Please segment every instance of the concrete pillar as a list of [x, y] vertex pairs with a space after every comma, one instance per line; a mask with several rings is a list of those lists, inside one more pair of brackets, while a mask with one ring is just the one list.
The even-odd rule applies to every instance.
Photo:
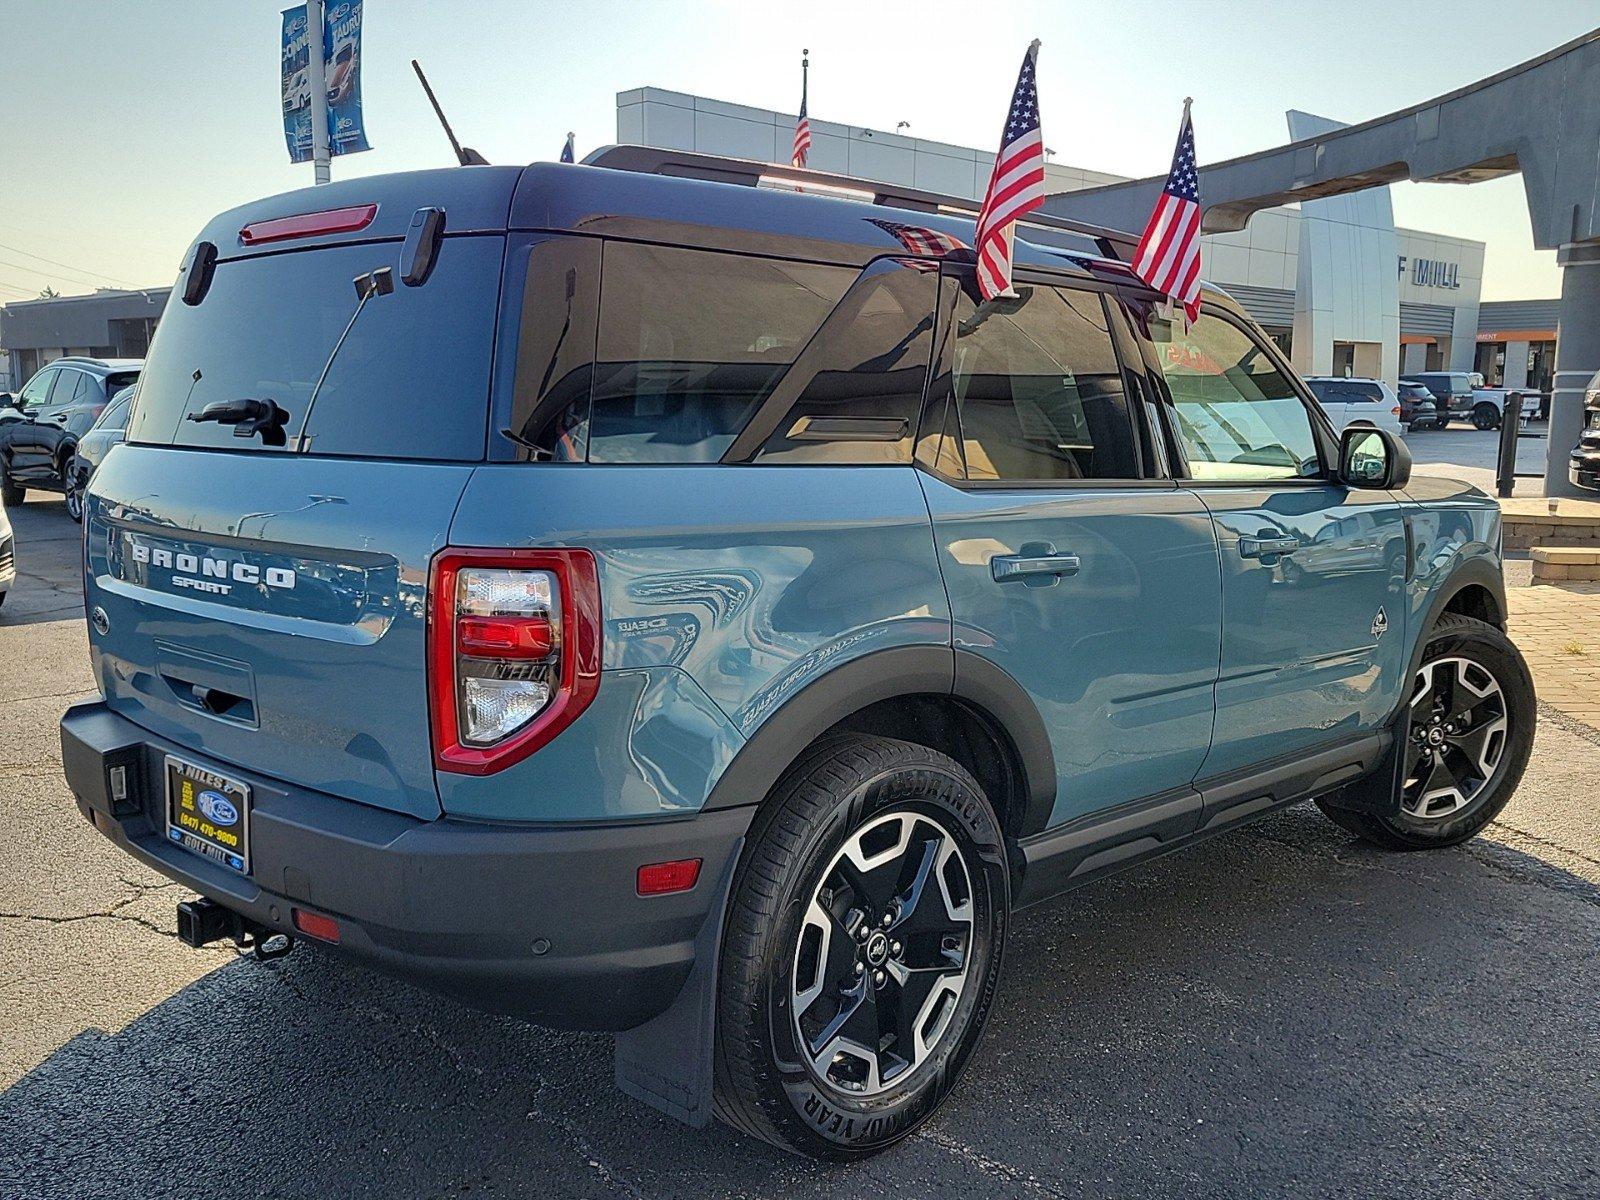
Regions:
[[1575, 487], [1568, 481], [1568, 458], [1579, 437], [1584, 419], [1583, 404], [1587, 382], [1600, 367], [1600, 241], [1564, 244], [1559, 250], [1557, 262], [1563, 269], [1556, 358], [1549, 425], [1545, 487], [1547, 496], [1593, 497], [1593, 493]]
[[1524, 389], [1528, 383], [1528, 362], [1530, 343], [1526, 341], [1511, 341], [1506, 343], [1505, 352], [1503, 386], [1508, 389]]
[[[1383, 353], [1384, 348], [1382, 344], [1369, 342], [1358, 342], [1354, 344], [1353, 363], [1353, 372], [1356, 377], [1385, 379]], [[1391, 384], [1395, 381], [1390, 379]]]

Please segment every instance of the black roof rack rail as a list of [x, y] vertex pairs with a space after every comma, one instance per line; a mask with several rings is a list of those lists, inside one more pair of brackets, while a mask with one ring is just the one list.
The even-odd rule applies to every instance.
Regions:
[[[863, 196], [870, 193], [874, 204], [930, 213], [945, 212], [975, 220], [982, 203], [969, 198], [939, 194], [907, 186], [779, 164], [637, 145], [617, 144], [597, 148], [582, 161], [587, 165], [648, 174], [656, 174], [756, 186], [764, 179], [847, 191]], [[1130, 260], [1139, 240], [1135, 234], [1099, 225], [1034, 212], [1020, 219], [1021, 225], [1074, 234], [1093, 240], [1103, 257], [1126, 262]]]

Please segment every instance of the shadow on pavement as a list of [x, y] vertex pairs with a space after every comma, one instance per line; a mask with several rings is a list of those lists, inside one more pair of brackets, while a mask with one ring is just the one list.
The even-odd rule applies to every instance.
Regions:
[[82, 530], [67, 514], [64, 503], [57, 500], [33, 500], [6, 512], [14, 530], [17, 579], [0, 607], [0, 625], [18, 626], [83, 617], [81, 576]]
[[609, 1037], [552, 1033], [473, 1012], [311, 950], [269, 967], [240, 961], [215, 972], [117, 1033], [80, 1035], [0, 1097], [0, 1192], [8, 1196], [696, 1196], [1219, 1195], [1594, 1196], [1600, 1189], [1594, 1103], [1600, 1084], [1600, 889], [1518, 852], [1489, 844], [1429, 855], [1387, 855], [1351, 841], [1306, 806], [1059, 901], [1016, 921], [999, 1009], [953, 1101], [922, 1135], [879, 1159], [848, 1168], [814, 1166], [718, 1128], [693, 1133], [626, 1099], [612, 1088]]

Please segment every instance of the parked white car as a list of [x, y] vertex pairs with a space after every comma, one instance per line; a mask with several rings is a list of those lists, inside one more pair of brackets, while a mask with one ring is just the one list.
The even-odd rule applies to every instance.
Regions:
[[1336, 429], [1340, 431], [1351, 425], [1368, 425], [1388, 431], [1398, 436], [1403, 434], [1400, 418], [1401, 409], [1399, 400], [1391, 387], [1382, 380], [1368, 378], [1306, 377], [1306, 383]]

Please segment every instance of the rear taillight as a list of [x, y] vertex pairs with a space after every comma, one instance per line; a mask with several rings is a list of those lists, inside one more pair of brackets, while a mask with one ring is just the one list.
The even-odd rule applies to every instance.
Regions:
[[600, 665], [600, 605], [596, 563], [590, 551], [573, 549], [516, 551], [447, 549], [435, 557], [430, 581], [429, 686], [436, 766], [443, 771], [486, 775], [515, 763], [549, 742], [587, 707], [598, 690]]

